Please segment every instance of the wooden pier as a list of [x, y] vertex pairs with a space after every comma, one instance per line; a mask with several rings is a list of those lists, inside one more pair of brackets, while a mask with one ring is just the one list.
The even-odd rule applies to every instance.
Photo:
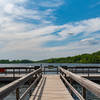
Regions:
[[[74, 100], [69, 92], [66, 88], [61, 80], [59, 75], [44, 75], [39, 84], [35, 90], [32, 94], [32, 97], [31, 95], [30, 100]], [[41, 83], [42, 81], [42, 85]]]
[[[79, 98], [79, 100], [86, 100], [86, 92], [87, 90], [91, 92], [96, 96], [99, 98], [100, 98], [100, 85], [95, 83], [88, 79], [91, 77], [91, 73], [92, 75], [92, 77], [97, 77], [96, 75], [100, 75], [99, 73], [100, 69], [100, 68], [97, 68], [95, 71], [93, 66], [93, 70], [90, 70], [89, 67], [87, 68], [83, 71], [85, 73], [79, 73], [80, 69], [70, 69], [62, 67], [53, 67], [57, 70], [51, 70], [54, 68], [49, 66], [47, 72], [56, 72], [56, 74], [46, 74], [46, 68], [44, 68], [37, 66], [37, 69], [36, 67], [29, 68], [25, 68], [23, 69], [25, 70], [21, 70], [21, 68], [17, 68], [17, 71], [16, 68], [8, 68], [7, 67], [6, 72], [2, 73], [5, 74], [5, 77], [9, 75], [13, 75], [9, 77], [15, 80], [14, 81], [5, 86], [0, 88], [0, 100], [4, 100], [5, 97], [9, 95], [12, 91], [16, 90], [16, 100], [24, 100], [26, 97], [26, 95], [30, 95], [29, 100], [74, 100], [73, 95], [71, 94], [77, 95], [75, 96]], [[72, 82], [74, 85], [73, 81], [77, 82], [81, 87], [82, 89], [81, 94], [73, 87]], [[26, 83], [29, 86], [24, 92], [21, 96], [20, 93], [20, 91], [22, 85], [23, 87]], [[100, 78], [100, 76], [98, 76], [99, 80]], [[95, 75], [93, 76], [93, 74], [97, 74]], [[81, 75], [85, 74], [84, 75], [84, 76]], [[77, 73], [74, 72], [76, 71]], [[20, 72], [22, 71], [22, 73]], [[94, 72], [96, 73], [93, 73]]]

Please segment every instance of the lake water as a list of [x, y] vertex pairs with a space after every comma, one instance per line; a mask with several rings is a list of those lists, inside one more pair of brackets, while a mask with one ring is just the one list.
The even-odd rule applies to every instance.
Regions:
[[[86, 96], [86, 100], [100, 100], [100, 98], [99, 98], [93, 94], [89, 91], [87, 89], [86, 93], [87, 95]], [[82, 93], [82, 88], [79, 84], [75, 83], [77, 84], [72, 84], [75, 89], [81, 94], [82, 94], [81, 91]], [[73, 94], [73, 96], [75, 99], [76, 100], [80, 100], [76, 97], [77, 96]], [[99, 82], [98, 84], [100, 84]], [[91, 86], [91, 88], [92, 88], [92, 87]]]
[[33, 66], [37, 66], [42, 64], [42, 66], [46, 66], [51, 65], [58, 66], [65, 65], [70, 67], [77, 66], [100, 66], [100, 64], [87, 64], [73, 63], [30, 63], [26, 64], [0, 64], [0, 67], [26, 67]]
[[[4, 100], [16, 100], [16, 91], [14, 89], [14, 91], [10, 93], [7, 97], [4, 98]], [[19, 89], [19, 95], [21, 96], [28, 87], [27, 85], [23, 85], [25, 86], [21, 86]], [[7, 84], [8, 83], [0, 83], [0, 87], [1, 87]], [[28, 100], [29, 96], [29, 94], [25, 96], [27, 97], [24, 98], [24, 100]], [[1, 100], [1, 99], [0, 98], [0, 100]]]
[[[0, 64], [0, 67], [26, 67], [33, 66], [37, 66], [42, 64], [42, 66], [46, 66], [51, 65], [58, 66], [65, 65], [70, 67], [77, 66], [100, 66], [100, 64], [79, 64], [65, 63], [31, 63], [33, 64], [29, 63], [31, 64]], [[92, 92], [87, 91], [87, 100], [100, 100], [100, 98], [98, 98], [91, 93]], [[13, 93], [9, 93], [11, 94], [4, 99], [5, 100], [16, 100], [15, 97], [15, 91], [11, 92]], [[79, 92], [81, 92], [81, 88], [80, 85], [76, 84], [72, 86], [74, 86]], [[22, 89], [20, 89], [20, 95], [24, 92], [27, 86]], [[4, 83], [0, 83], [0, 87], [4, 86], [6, 84]], [[29, 95], [27, 96], [26, 97], [24, 100], [28, 100]], [[74, 95], [73, 95], [75, 99], [76, 100], [78, 100], [76, 96]]]

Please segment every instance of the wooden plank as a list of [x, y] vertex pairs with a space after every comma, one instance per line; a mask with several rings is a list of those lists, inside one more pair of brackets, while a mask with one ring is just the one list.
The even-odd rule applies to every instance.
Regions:
[[43, 76], [44, 78], [45, 79], [41, 82], [39, 82], [39, 84], [36, 88], [34, 92], [33, 91], [31, 98], [30, 96], [30, 100], [73, 100], [73, 99], [69, 92], [66, 88], [61, 80], [59, 75], [47, 75]]

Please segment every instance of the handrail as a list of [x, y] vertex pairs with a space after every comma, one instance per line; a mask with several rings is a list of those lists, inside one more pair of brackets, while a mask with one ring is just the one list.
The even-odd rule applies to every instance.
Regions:
[[75, 89], [74, 88], [65, 78], [64, 76], [60, 74], [63, 79], [70, 88], [77, 96], [80, 100], [85, 100], [79, 92]]
[[22, 73], [20, 74], [28, 73], [34, 70], [36, 68], [34, 67], [0, 67], [0, 69], [4, 69], [4, 71], [0, 72], [0, 74], [6, 74], [4, 75], [10, 74], [14, 74], [13, 77], [15, 74], [19, 74]]
[[40, 68], [36, 70], [35, 70], [32, 72], [16, 80], [12, 82], [7, 85], [0, 88], [0, 99], [4, 98], [6, 96], [10, 94], [8, 93], [10, 93], [21, 85], [28, 81], [31, 77], [32, 78], [33, 75], [36, 75], [42, 72], [41, 68]]
[[19, 99], [19, 100], [23, 100], [27, 94], [31, 89], [33, 87], [34, 87], [37, 82], [37, 81], [41, 79], [41, 76], [37, 76], [39, 77], [35, 79], [35, 80], [29, 87], [21, 96]]
[[56, 72], [57, 75], [59, 71], [58, 68], [58, 66], [48, 65], [49, 66], [44, 66], [42, 71], [45, 75], [47, 72]]
[[34, 69], [34, 66], [28, 67], [29, 66], [25, 67], [0, 67], [1, 70], [3, 68], [8, 69]]
[[96, 68], [94, 69], [99, 68], [100, 68], [100, 66], [74, 66], [72, 67], [67, 67], [70, 68], [78, 68], [76, 69], [81, 68]]
[[[32, 72], [32, 71], [38, 69], [36, 67], [38, 66], [34, 66], [28, 67], [29, 66], [25, 67], [0, 67], [1, 71], [0, 70], [0, 74], [5, 75], [12, 75], [13, 78], [17, 78], [15, 77], [19, 75], [19, 78], [22, 73], [22, 75], [25, 74]], [[2, 72], [2, 70], [3, 70], [3, 71]]]
[[67, 75], [74, 80], [79, 83], [79, 84], [87, 89], [100, 98], [100, 85], [93, 82], [87, 79], [82, 77], [82, 76], [77, 75], [71, 72], [69, 72], [69, 71], [62, 68], [60, 68], [60, 72], [61, 71], [65, 74]]
[[59, 66], [61, 67], [67, 70], [68, 70], [73, 73], [82, 74], [87, 74], [87, 77], [90, 77], [90, 75], [94, 74], [94, 73], [99, 75], [100, 73], [100, 66], [71, 66], [73, 67], [67, 66]]

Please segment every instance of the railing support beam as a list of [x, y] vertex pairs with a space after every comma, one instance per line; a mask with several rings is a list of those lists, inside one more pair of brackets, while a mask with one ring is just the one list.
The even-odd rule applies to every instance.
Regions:
[[19, 93], [19, 88], [16, 88], [16, 100], [19, 100], [19, 96], [20, 98]]
[[82, 87], [82, 95], [85, 100], [86, 100], [86, 88]]
[[[72, 86], [72, 80], [73, 79], [69, 78], [69, 81]], [[70, 88], [70, 93], [72, 96], [73, 93], [71, 89]]]

